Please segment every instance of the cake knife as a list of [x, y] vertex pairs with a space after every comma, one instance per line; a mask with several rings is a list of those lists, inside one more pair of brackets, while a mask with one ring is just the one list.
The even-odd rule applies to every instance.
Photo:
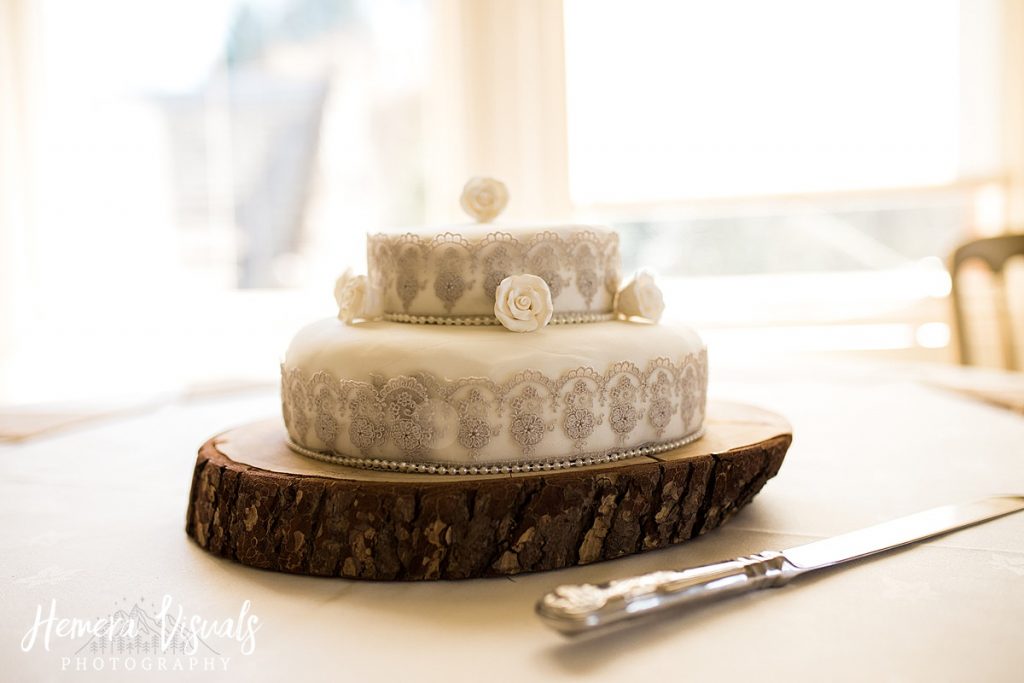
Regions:
[[800, 575], [892, 549], [983, 522], [1024, 509], [1024, 495], [993, 496], [969, 503], [941, 506], [866, 528], [781, 551], [767, 551], [718, 563], [675, 571], [659, 571], [600, 584], [561, 585], [542, 597], [535, 608], [539, 617], [552, 628], [566, 635], [577, 635], [617, 623], [691, 604], [766, 588], [780, 587]]

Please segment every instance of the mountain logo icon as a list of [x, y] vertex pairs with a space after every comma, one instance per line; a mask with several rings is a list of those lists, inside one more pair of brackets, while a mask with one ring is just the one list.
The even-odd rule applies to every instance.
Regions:
[[185, 625], [180, 625], [170, 614], [165, 617], [163, 624], [137, 603], [128, 611], [119, 608], [108, 617], [111, 627], [107, 632], [93, 635], [74, 654], [133, 656], [161, 654], [180, 655], [220, 655], [211, 646]]

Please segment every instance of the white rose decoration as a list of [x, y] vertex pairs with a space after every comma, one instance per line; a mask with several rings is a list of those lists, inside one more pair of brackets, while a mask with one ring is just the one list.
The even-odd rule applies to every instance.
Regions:
[[615, 300], [615, 312], [626, 317], [639, 317], [655, 323], [659, 321], [663, 313], [665, 306], [662, 292], [657, 285], [653, 274], [646, 270], [640, 270], [635, 274], [633, 279], [618, 291]]
[[489, 222], [498, 216], [504, 209], [507, 204], [509, 195], [506, 186], [501, 182], [492, 178], [480, 177], [474, 177], [466, 183], [461, 196], [461, 206], [467, 213], [481, 223]]
[[384, 315], [383, 291], [381, 287], [375, 287], [372, 281], [367, 279], [365, 289], [361, 317], [367, 320], [380, 320]]
[[519, 332], [533, 332], [547, 325], [551, 320], [553, 313], [553, 304], [548, 284], [541, 278], [531, 274], [508, 276], [496, 287], [494, 313], [504, 327], [512, 331]]
[[368, 297], [367, 277], [363, 275], [354, 275], [351, 269], [347, 269], [336, 281], [334, 295], [339, 308], [338, 318], [347, 324], [351, 324], [356, 318], [367, 318], [366, 312]]

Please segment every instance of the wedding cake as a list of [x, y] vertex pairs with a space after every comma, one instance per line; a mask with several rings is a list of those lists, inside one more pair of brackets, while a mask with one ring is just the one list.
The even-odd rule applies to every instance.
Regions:
[[312, 323], [296, 334], [282, 363], [282, 404], [290, 448], [300, 454], [348, 466], [457, 475], [526, 472], [596, 464], [668, 451], [698, 439], [703, 434], [707, 381], [706, 347], [691, 328], [658, 324], [665, 304], [652, 275], [644, 270], [622, 283], [618, 234], [606, 227], [583, 225], [528, 227], [488, 225], [508, 203], [506, 187], [497, 181], [480, 177], [467, 183], [461, 204], [478, 222], [465, 226], [368, 235], [366, 275], [343, 274], [336, 286], [339, 316]]

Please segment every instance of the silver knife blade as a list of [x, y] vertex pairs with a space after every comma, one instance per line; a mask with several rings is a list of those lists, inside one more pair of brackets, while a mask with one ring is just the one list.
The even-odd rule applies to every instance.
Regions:
[[1024, 509], [1024, 496], [1007, 495], [991, 497], [968, 503], [941, 506], [826, 539], [784, 550], [783, 554], [790, 563], [801, 569], [809, 570], [823, 568], [888, 550], [941, 534], [950, 532], [1020, 510]]

